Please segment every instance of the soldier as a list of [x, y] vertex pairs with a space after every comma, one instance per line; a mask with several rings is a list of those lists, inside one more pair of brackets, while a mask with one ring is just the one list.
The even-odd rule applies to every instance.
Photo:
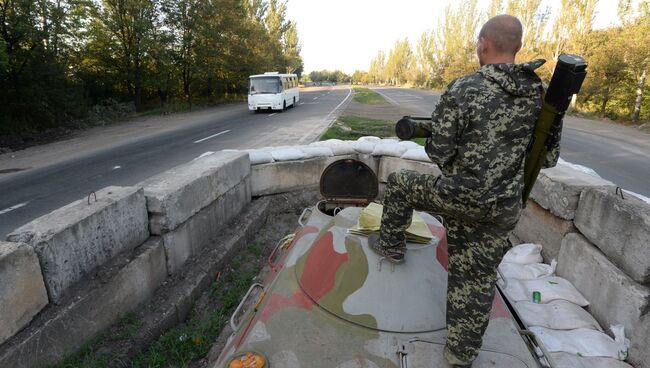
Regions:
[[[468, 367], [477, 356], [488, 321], [495, 290], [496, 269], [508, 247], [508, 237], [518, 220], [522, 209], [522, 198], [524, 163], [527, 151], [542, 104], [541, 94], [542, 84], [534, 70], [543, 64], [544, 59], [521, 64], [514, 64], [516, 54], [521, 48], [522, 26], [517, 18], [507, 15], [499, 15], [488, 20], [480, 31], [477, 47], [477, 53], [481, 67], [477, 72], [457, 79], [449, 85], [432, 115], [432, 135], [427, 139], [425, 149], [428, 155], [441, 169], [442, 175], [437, 177], [405, 170], [389, 175], [385, 195], [380, 234], [369, 239], [369, 244], [374, 251], [395, 263], [403, 262], [405, 249], [405, 229], [409, 226], [413, 208], [442, 214], [445, 218], [449, 249], [447, 308], [447, 325], [448, 337], [444, 352], [445, 357], [452, 366]], [[546, 159], [545, 167], [554, 166], [559, 156], [559, 138]]]

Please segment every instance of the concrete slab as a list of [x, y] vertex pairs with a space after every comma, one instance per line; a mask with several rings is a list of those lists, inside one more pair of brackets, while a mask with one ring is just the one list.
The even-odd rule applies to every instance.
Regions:
[[147, 208], [150, 214], [150, 227], [152, 234], [158, 235], [176, 228], [189, 218], [214, 201], [240, 182], [250, 174], [250, 162], [247, 152], [221, 151], [179, 166], [148, 179], [142, 183], [147, 200]]
[[561, 244], [564, 237], [567, 233], [575, 232], [576, 230], [572, 222], [553, 215], [532, 200], [528, 200], [527, 204], [515, 229], [514, 234], [517, 239], [524, 243], [534, 243], [543, 245], [542, 254], [544, 260], [548, 263], [553, 259], [557, 259]]
[[611, 325], [624, 324], [626, 335], [632, 334], [638, 325], [640, 317], [650, 309], [650, 288], [644, 286], [637, 283], [620, 270], [596, 247], [580, 234], [575, 233], [566, 235], [562, 243], [556, 273], [570, 281], [590, 302], [588, 309], [605, 330]]
[[536, 182], [531, 192], [530, 197], [543, 208], [548, 210], [553, 214], [561, 218], [569, 220], [573, 219], [578, 206], [580, 195], [583, 190], [589, 188], [616, 188], [615, 184], [606, 180], [595, 177], [563, 165], [558, 165], [552, 168], [541, 170]]
[[402, 158], [383, 156], [380, 160], [378, 174], [378, 180], [383, 183], [386, 183], [389, 175], [394, 172], [397, 172], [403, 169], [411, 170], [426, 174], [430, 174], [436, 176], [440, 176], [441, 172], [437, 165], [431, 162], [426, 162], [401, 159]]
[[212, 239], [219, 235], [219, 231], [245, 207], [251, 200], [251, 187], [250, 178], [246, 178], [226, 192], [216, 200], [188, 219], [181, 225], [175, 229], [162, 235], [167, 258], [168, 272], [172, 274], [178, 271], [188, 259], [200, 253], [201, 249], [211, 243]]
[[624, 199], [612, 191], [589, 189], [582, 193], [575, 219], [575, 226], [615, 264], [634, 280], [641, 283], [650, 283], [650, 205], [637, 198], [630, 195], [624, 195]]
[[142, 189], [134, 187], [119, 187], [111, 186], [96, 192], [96, 202], [94, 196], [76, 201], [39, 218], [15, 230], [6, 238], [11, 241], [23, 242], [33, 247], [39, 258], [45, 283], [51, 301], [58, 302], [68, 288], [93, 269], [103, 264], [119, 253], [135, 248], [148, 238], [149, 234], [145, 197]]
[[120, 317], [151, 298], [154, 292], [167, 276], [164, 250], [160, 238], [152, 238], [137, 249], [136, 255], [125, 265], [117, 270], [109, 270], [110, 275], [101, 275], [93, 282], [84, 285], [83, 289], [66, 299], [64, 304], [46, 309], [30, 327], [17, 335], [0, 349], [0, 367], [43, 367], [57, 362], [65, 355], [78, 350], [90, 339], [109, 326]]
[[0, 345], [5, 341], [27, 325], [32, 319], [48, 302], [47, 294], [44, 284], [38, 259], [33, 249], [25, 244], [4, 242], [0, 241], [0, 312]]
[[636, 368], [650, 368], [650, 313], [646, 313], [641, 319], [634, 332], [630, 337], [631, 343], [628, 359]]

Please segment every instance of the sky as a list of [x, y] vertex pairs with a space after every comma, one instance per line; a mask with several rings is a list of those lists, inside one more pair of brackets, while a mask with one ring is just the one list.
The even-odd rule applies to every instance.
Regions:
[[[367, 70], [371, 59], [381, 50], [387, 51], [392, 48], [396, 41], [407, 37], [412, 44], [417, 41], [423, 32], [435, 27], [447, 4], [454, 2], [452, 0], [289, 0], [287, 14], [289, 19], [296, 22], [302, 47], [302, 55], [306, 73], [315, 70], [334, 70], [339, 69], [349, 74], [357, 70]], [[595, 28], [602, 28], [617, 22], [617, 0], [600, 0], [596, 11]], [[543, 0], [541, 7], [559, 8], [560, 0]], [[489, 1], [479, 0], [479, 4], [485, 8]]]

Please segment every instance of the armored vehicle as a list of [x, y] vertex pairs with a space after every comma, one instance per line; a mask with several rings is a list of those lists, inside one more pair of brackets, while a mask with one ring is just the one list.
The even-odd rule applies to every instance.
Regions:
[[[231, 319], [232, 334], [214, 367], [350, 368], [361, 367], [381, 368], [448, 367], [442, 355], [446, 335], [447, 242], [442, 220], [426, 213], [418, 213], [433, 237], [427, 244], [408, 243], [405, 262], [399, 265], [393, 265], [369, 250], [366, 237], [349, 232], [357, 223], [363, 207], [378, 195], [378, 178], [366, 164], [355, 160], [339, 160], [327, 167], [321, 176], [320, 187], [324, 200], [305, 210], [298, 220], [300, 227], [289, 246], [276, 248], [269, 259], [270, 275], [261, 283], [253, 285]], [[523, 338], [501, 295], [496, 293], [483, 348], [473, 367], [524, 368], [539, 367], [537, 361]]]

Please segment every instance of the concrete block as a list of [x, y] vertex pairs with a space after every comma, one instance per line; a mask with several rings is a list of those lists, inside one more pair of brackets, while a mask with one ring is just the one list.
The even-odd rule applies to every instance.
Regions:
[[111, 186], [98, 191], [95, 198], [79, 200], [39, 218], [12, 232], [8, 237], [8, 241], [23, 242], [33, 247], [39, 258], [46, 287], [51, 301], [58, 302], [66, 290], [90, 271], [108, 261], [118, 253], [133, 249], [147, 239], [149, 235], [145, 196], [142, 188], [130, 187], [117, 187]]
[[148, 179], [142, 183], [147, 200], [147, 208], [150, 214], [150, 229], [152, 233], [158, 235], [174, 229], [214, 201], [240, 182], [250, 174], [250, 163], [248, 153], [242, 152], [221, 151], [179, 166]]
[[92, 338], [142, 303], [148, 301], [167, 276], [165, 256], [161, 238], [152, 238], [137, 249], [137, 254], [124, 265], [113, 272], [110, 276], [98, 278], [84, 285], [82, 289], [66, 300], [64, 304], [45, 311], [38, 319], [40, 323], [22, 332], [12, 341], [0, 350], [0, 367], [41, 367], [55, 363], [65, 355], [76, 351]]
[[0, 344], [12, 336], [27, 325], [32, 319], [48, 302], [47, 294], [44, 284], [38, 259], [32, 248], [24, 244], [4, 242], [0, 241], [0, 312]]
[[538, 204], [560, 218], [570, 220], [574, 218], [581, 192], [585, 189], [592, 188], [609, 188], [614, 189], [617, 185], [608, 181], [562, 165], [558, 165], [552, 168], [541, 170], [530, 196]]
[[[252, 196], [258, 196], [267, 195], [287, 192], [299, 189], [306, 186], [318, 185], [321, 173], [329, 163], [334, 162], [333, 157], [317, 157], [305, 160], [286, 161], [257, 165], [251, 167]], [[338, 159], [343, 156], [337, 156]]]
[[624, 195], [625, 200], [611, 191], [588, 189], [582, 193], [575, 219], [575, 226], [615, 264], [636, 281], [642, 283], [650, 283], [650, 205], [637, 198], [630, 195]]
[[167, 257], [168, 271], [171, 274], [179, 270], [189, 258], [200, 253], [201, 249], [210, 244], [213, 239], [219, 235], [220, 230], [246, 206], [251, 200], [250, 178], [245, 178], [243, 181], [225, 193], [215, 201], [204, 208], [175, 229], [162, 235]]
[[440, 176], [441, 172], [437, 165], [432, 162], [428, 162], [408, 160], [395, 157], [383, 156], [380, 160], [378, 174], [378, 180], [383, 183], [386, 183], [389, 175], [394, 172], [397, 172], [403, 169], [411, 170], [426, 174], [430, 174], [436, 176]]
[[580, 234], [575, 233], [566, 235], [563, 241], [559, 256], [556, 274], [570, 281], [587, 299], [590, 303], [588, 309], [603, 327], [607, 328], [611, 325], [620, 324], [624, 325], [626, 334], [631, 335], [637, 326], [642, 315], [648, 312], [650, 305], [650, 288], [637, 283], [620, 270], [596, 247]]
[[629, 350], [628, 361], [637, 368], [650, 368], [650, 313], [646, 313], [641, 319], [634, 332], [630, 337], [631, 345]]
[[542, 255], [545, 261], [549, 262], [553, 259], [557, 259], [561, 244], [563, 239], [566, 234], [577, 231], [571, 221], [563, 219], [552, 214], [540, 206], [532, 200], [528, 200], [527, 205], [523, 212], [514, 230], [514, 234], [521, 242], [541, 244], [543, 246]]

